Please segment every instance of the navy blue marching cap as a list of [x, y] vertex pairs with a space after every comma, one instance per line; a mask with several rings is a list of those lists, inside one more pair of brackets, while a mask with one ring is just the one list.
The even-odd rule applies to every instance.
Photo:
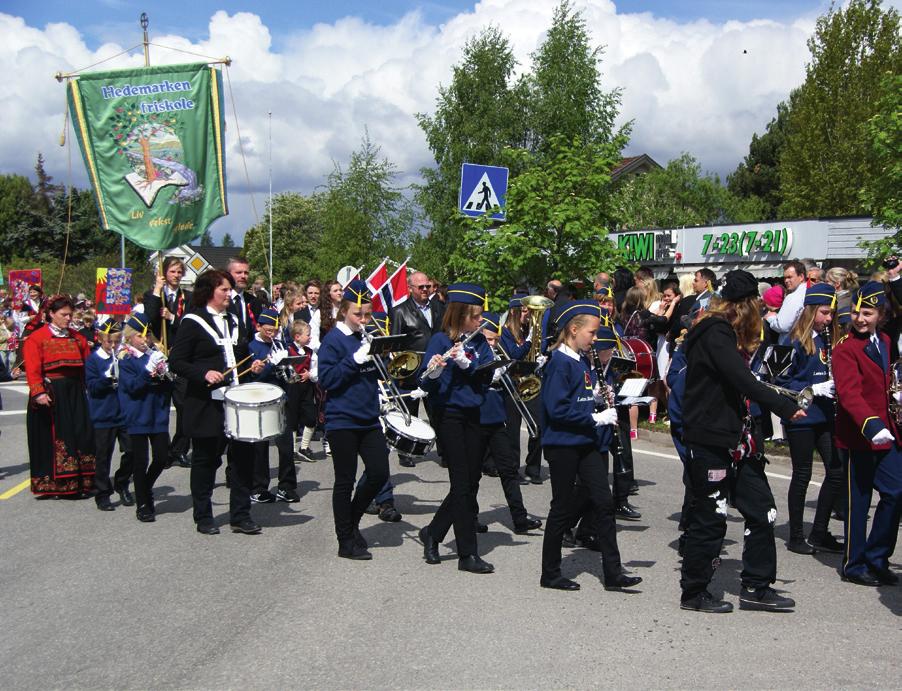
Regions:
[[582, 300], [573, 300], [565, 303], [560, 311], [555, 318], [555, 323], [559, 331], [563, 329], [568, 324], [570, 320], [579, 315], [587, 315], [601, 318], [601, 310], [596, 301]]
[[449, 302], [454, 302], [482, 306], [484, 310], [488, 310], [488, 301], [485, 289], [477, 284], [471, 283], [457, 283], [449, 286], [447, 292]]
[[594, 291], [596, 298], [600, 297], [613, 298], [613, 289], [611, 285], [607, 284], [608, 285], [603, 285]]
[[482, 320], [489, 323], [485, 329], [500, 334], [500, 326], [501, 320], [499, 314], [495, 312], [482, 312]]
[[364, 281], [359, 279], [354, 279], [346, 286], [343, 292], [342, 299], [346, 301], [352, 302], [359, 306], [363, 304], [371, 302], [369, 289]]
[[836, 317], [839, 325], [845, 326], [851, 323], [851, 305], [847, 305], [838, 309]]
[[878, 308], [883, 307], [886, 303], [886, 299], [883, 282], [869, 281], [859, 288], [852, 296], [852, 311], [857, 312], [863, 307], [874, 308]]
[[836, 299], [836, 291], [833, 285], [825, 283], [816, 283], [807, 288], [803, 306], [815, 305], [819, 306], [823, 305], [828, 306], [835, 307]]
[[618, 339], [611, 326], [602, 323], [597, 332], [593, 345], [594, 349], [599, 351], [608, 350], [618, 347]]
[[522, 307], [521, 299], [529, 296], [529, 294], [525, 292], [516, 291], [509, 301], [508, 308], [511, 309], [519, 307]]
[[271, 308], [262, 310], [257, 320], [260, 325], [279, 326], [279, 313], [275, 310]]
[[109, 335], [121, 333], [123, 329], [122, 327], [122, 323], [113, 318], [109, 318], [99, 329], [99, 333]]
[[146, 336], [149, 326], [149, 321], [148, 316], [142, 313], [134, 312], [128, 318], [125, 325], [140, 333], [142, 336]]

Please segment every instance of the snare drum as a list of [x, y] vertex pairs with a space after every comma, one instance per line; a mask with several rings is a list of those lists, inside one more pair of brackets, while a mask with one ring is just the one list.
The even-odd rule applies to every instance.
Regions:
[[285, 395], [280, 387], [263, 383], [250, 383], [240, 385], [227, 389], [224, 394], [225, 433], [228, 438], [240, 441], [252, 442], [268, 440], [280, 435], [285, 430]]
[[429, 424], [417, 417], [411, 416], [409, 424], [405, 423], [404, 414], [394, 409], [382, 416], [385, 437], [388, 444], [401, 454], [409, 456], [422, 456], [429, 452], [435, 444], [436, 434]]
[[635, 369], [641, 373], [644, 378], [649, 379], [653, 379], [655, 375], [655, 354], [650, 345], [642, 339], [636, 338], [621, 339], [625, 356], [635, 361]]

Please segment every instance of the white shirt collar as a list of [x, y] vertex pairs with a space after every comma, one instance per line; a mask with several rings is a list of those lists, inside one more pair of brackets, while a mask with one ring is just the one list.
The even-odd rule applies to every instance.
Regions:
[[343, 321], [336, 322], [335, 327], [345, 335], [351, 335], [360, 332], [356, 332], [349, 326]]
[[218, 312], [208, 305], [206, 308], [207, 312], [214, 317], [218, 317], [222, 319], [225, 319], [227, 313], [226, 311]]
[[68, 337], [71, 333], [71, 329], [60, 329], [51, 323], [48, 323], [48, 326], [53, 336], [60, 337]]
[[567, 345], [563, 343], [559, 346], [558, 350], [569, 357], [578, 361], [582, 359], [579, 354]]
[[100, 358], [106, 360], [106, 359], [110, 359], [111, 355], [106, 352], [102, 347], [98, 347], [95, 352], [97, 353]]

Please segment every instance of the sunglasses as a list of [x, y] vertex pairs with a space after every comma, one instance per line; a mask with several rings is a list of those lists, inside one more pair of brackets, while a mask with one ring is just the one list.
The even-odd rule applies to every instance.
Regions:
[[423, 284], [415, 286], [418, 289], [423, 290], [427, 290], [431, 288], [433, 284]]

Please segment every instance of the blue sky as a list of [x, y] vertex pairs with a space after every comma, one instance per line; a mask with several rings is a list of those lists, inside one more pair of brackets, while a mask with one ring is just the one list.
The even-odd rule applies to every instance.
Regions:
[[[285, 1], [239, 2], [232, 0], [205, 1], [157, 0], [152, 3], [135, 3], [124, 0], [91, 0], [74, 3], [69, 0], [12, 0], [2, 3], [1, 11], [23, 17], [29, 25], [41, 27], [50, 22], [67, 22], [79, 28], [89, 48], [110, 40], [125, 44], [131, 38], [136, 44], [140, 39], [138, 20], [141, 11], [147, 11], [151, 19], [150, 34], [176, 33], [197, 41], [207, 36], [209, 17], [219, 9], [232, 14], [241, 10], [256, 13], [270, 29], [278, 50], [280, 37], [307, 29], [320, 22], [331, 23], [343, 17], [353, 16], [378, 25], [390, 25], [411, 11], [419, 10], [425, 23], [439, 25], [461, 12], [472, 12], [476, 0], [443, 0], [432, 2], [413, 0], [343, 0], [336, 2], [303, 0], [292, 2]], [[617, 13], [649, 12], [656, 16], [682, 22], [703, 19], [716, 23], [732, 20], [745, 21], [764, 18], [783, 20], [823, 9], [829, 4], [823, 0], [694, 0], [669, 2], [665, 0], [616, 0]]]

